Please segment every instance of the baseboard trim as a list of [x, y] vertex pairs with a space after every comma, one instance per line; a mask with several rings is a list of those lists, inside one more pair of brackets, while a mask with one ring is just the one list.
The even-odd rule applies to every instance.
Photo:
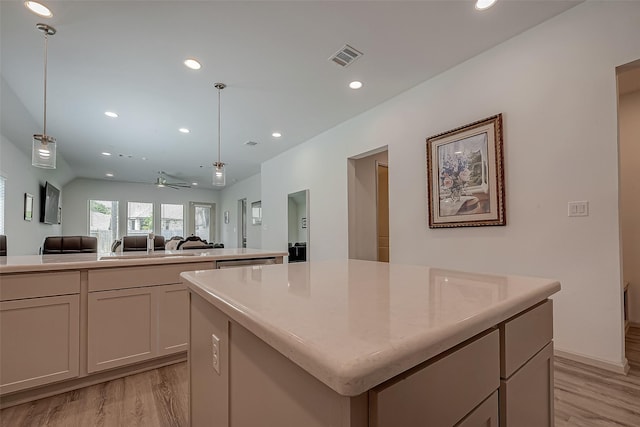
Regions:
[[105, 382], [169, 365], [186, 361], [187, 359], [187, 352], [180, 353], [132, 365], [111, 370], [88, 375], [88, 376], [66, 380], [61, 382], [0, 396], [0, 409], [2, 409], [55, 395]]
[[618, 364], [583, 355], [556, 349], [554, 351], [554, 356], [578, 362], [595, 367], [619, 374], [627, 375], [629, 371], [630, 367], [627, 359], [625, 357], [622, 364]]

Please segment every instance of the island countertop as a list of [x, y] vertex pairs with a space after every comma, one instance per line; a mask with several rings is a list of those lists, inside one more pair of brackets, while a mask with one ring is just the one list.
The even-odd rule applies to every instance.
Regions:
[[216, 270], [186, 272], [181, 274], [190, 291], [198, 295], [339, 394], [346, 396], [355, 396], [439, 354], [533, 306], [560, 290], [560, 282], [550, 279], [479, 274], [425, 267], [352, 260], [337, 260]]
[[287, 256], [287, 252], [245, 248], [223, 248], [217, 249], [195, 250], [197, 249], [156, 251], [150, 254], [144, 251], [137, 251], [118, 253], [85, 253], [12, 256], [0, 257], [0, 274], [45, 271], [56, 271], [82, 269], [164, 264], [192, 263], [206, 261], [218, 261], [222, 260], [279, 257]]

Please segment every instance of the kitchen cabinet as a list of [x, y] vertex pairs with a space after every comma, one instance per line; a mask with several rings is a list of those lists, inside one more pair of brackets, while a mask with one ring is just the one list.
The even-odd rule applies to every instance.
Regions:
[[157, 352], [157, 337], [156, 332], [158, 324], [156, 315], [157, 305], [156, 300], [157, 296], [152, 286], [138, 288], [96, 292], [90, 292], [88, 296], [88, 351], [87, 356], [89, 373], [117, 367], [146, 360], [156, 356]]
[[189, 296], [186, 287], [182, 284], [175, 285], [166, 285], [157, 287], [158, 297], [158, 355], [166, 355], [188, 350]]
[[79, 376], [79, 331], [80, 317], [79, 312], [80, 274], [76, 272], [57, 272], [48, 274], [43, 273], [6, 275], [1, 278], [0, 307], [0, 394], [11, 393], [58, 381], [73, 378]]

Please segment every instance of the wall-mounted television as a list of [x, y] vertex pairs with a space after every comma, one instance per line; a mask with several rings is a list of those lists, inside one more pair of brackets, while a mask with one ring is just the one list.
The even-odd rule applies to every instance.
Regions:
[[41, 217], [41, 222], [48, 224], [59, 224], [60, 190], [49, 182], [47, 182], [43, 188], [43, 193], [41, 198], [42, 202]]

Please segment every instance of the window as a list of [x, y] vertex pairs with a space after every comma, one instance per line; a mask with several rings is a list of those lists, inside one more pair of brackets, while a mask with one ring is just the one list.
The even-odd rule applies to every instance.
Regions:
[[118, 201], [89, 200], [89, 235], [97, 237], [98, 245], [98, 252], [110, 252], [112, 243], [118, 238]]
[[160, 234], [164, 236], [166, 240], [174, 236], [184, 236], [184, 206], [180, 204], [161, 204], [161, 227]]
[[0, 175], [0, 234], [5, 234], [5, 208], [4, 210], [5, 202], [5, 191], [6, 179]]
[[135, 202], [128, 202], [127, 233], [129, 235], [141, 235], [153, 232], [153, 203]]

